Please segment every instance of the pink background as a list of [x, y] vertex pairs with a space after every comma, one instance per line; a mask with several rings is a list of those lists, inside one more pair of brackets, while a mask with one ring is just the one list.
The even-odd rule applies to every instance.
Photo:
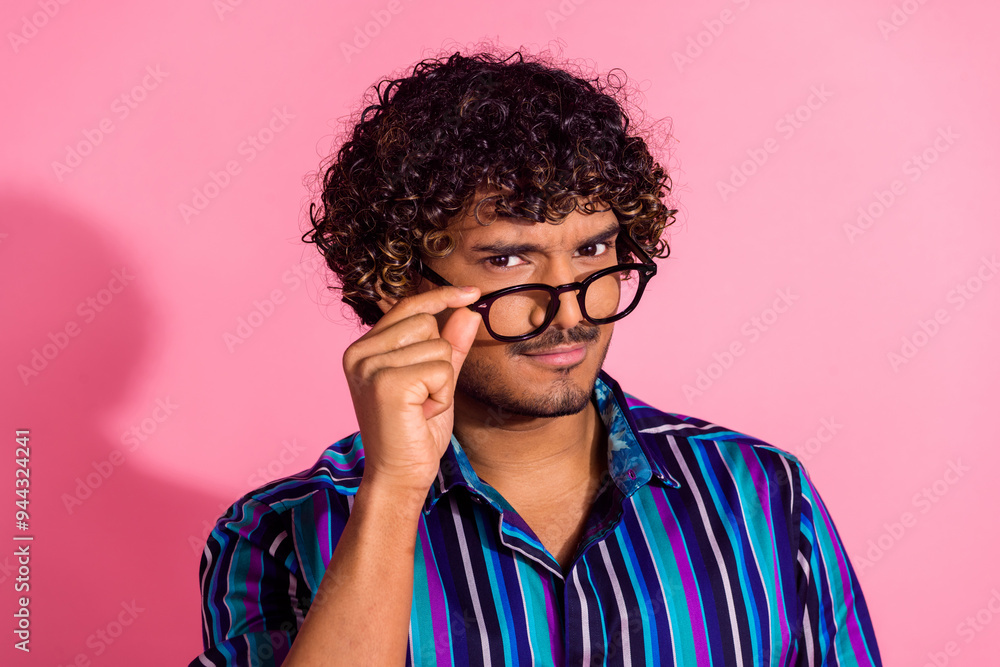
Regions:
[[[305, 186], [369, 84], [428, 55], [493, 36], [507, 47], [551, 48], [606, 70], [620, 66], [642, 88], [648, 121], [672, 122], [671, 167], [681, 211], [670, 237], [673, 250], [637, 312], [618, 325], [606, 367], [627, 391], [663, 409], [708, 419], [799, 454], [824, 495], [861, 577], [885, 661], [893, 665], [993, 665], [1000, 646], [998, 437], [989, 417], [997, 405], [1000, 236], [995, 208], [998, 99], [997, 8], [991, 3], [852, 1], [817, 5], [759, 0], [700, 3], [564, 1], [295, 3], [240, 2], [102, 3], [11, 0], [4, 3], [0, 183], [0, 283], [2, 290], [0, 465], [0, 542], [14, 545], [14, 429], [31, 429], [31, 655], [12, 650], [13, 546], [0, 547], [0, 663], [31, 664], [156, 665], [183, 665], [201, 651], [197, 568], [207, 529], [237, 496], [272, 478], [309, 467], [325, 446], [357, 428], [341, 369], [341, 354], [360, 331], [323, 287], [313, 248], [300, 243], [309, 191]], [[37, 375], [20, 376], [36, 350], [52, 357]], [[65, 504], [88, 475], [101, 484], [78, 503]], [[197, 215], [181, 214], [205, 188], [212, 197]], [[241, 317], [260, 325], [233, 343]], [[874, 216], [851, 232], [861, 206]], [[80, 161], [67, 164], [67, 151], [82, 144]], [[260, 151], [243, 142], [260, 133]], [[232, 160], [235, 176], [218, 177]]]

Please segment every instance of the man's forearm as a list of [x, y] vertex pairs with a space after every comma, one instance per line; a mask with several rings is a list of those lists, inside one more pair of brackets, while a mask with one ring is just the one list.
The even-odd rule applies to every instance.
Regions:
[[339, 665], [404, 665], [412, 600], [413, 566], [418, 519], [423, 499], [412, 495], [404, 497], [363, 481], [359, 489], [349, 518], [303, 624], [284, 663], [284, 667], [325, 667]]

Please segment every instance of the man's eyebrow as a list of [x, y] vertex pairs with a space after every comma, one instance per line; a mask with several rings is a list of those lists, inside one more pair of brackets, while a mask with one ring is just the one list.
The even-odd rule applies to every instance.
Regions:
[[[494, 242], [474, 245], [468, 251], [475, 253], [484, 253], [493, 255], [510, 256], [519, 255], [527, 253], [544, 253], [547, 249], [537, 244], [529, 243], [496, 241]], [[621, 225], [616, 221], [614, 225], [580, 242], [577, 247], [584, 247], [592, 244], [606, 242], [616, 237], [621, 231]]]

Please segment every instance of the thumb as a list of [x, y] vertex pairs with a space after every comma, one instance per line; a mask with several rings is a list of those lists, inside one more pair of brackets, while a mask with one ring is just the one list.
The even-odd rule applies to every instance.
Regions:
[[467, 308], [462, 307], [456, 309], [449, 317], [441, 331], [441, 337], [449, 341], [453, 347], [452, 362], [456, 380], [463, 364], [475, 340], [482, 318], [479, 313]]

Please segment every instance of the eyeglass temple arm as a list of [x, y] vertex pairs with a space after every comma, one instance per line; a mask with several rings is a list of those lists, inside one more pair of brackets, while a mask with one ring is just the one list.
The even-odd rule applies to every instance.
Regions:
[[455, 286], [434, 271], [429, 267], [418, 257], [417, 260], [420, 266], [420, 271], [423, 276], [432, 280], [442, 286]]
[[655, 269], [656, 265], [649, 255], [642, 247], [627, 231], [623, 229], [621, 234], [626, 242], [636, 253], [640, 262]]

